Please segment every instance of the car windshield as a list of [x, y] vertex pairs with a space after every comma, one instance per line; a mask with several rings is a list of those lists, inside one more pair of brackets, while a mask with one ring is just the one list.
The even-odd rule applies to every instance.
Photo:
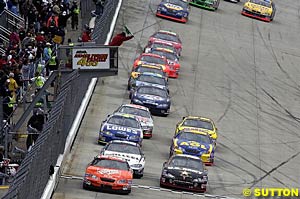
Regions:
[[202, 161], [197, 160], [192, 158], [176, 156], [170, 160], [169, 166], [174, 167], [179, 167], [193, 169], [199, 171], [203, 171], [203, 166]]
[[122, 126], [130, 127], [135, 128], [139, 128], [139, 123], [136, 119], [132, 118], [125, 117], [116, 115], [114, 116], [112, 116], [108, 121], [109, 124], [114, 124]]
[[129, 167], [127, 163], [125, 162], [120, 161], [116, 160], [100, 159], [96, 159], [92, 162], [92, 166], [97, 166], [107, 168], [122, 170], [129, 170]]
[[170, 3], [176, 5], [177, 5], [183, 8], [187, 8], [188, 6], [187, 2], [185, 2], [181, 0], [165, 0], [162, 2], [166, 3]]
[[167, 91], [159, 88], [153, 87], [139, 87], [137, 92], [140, 94], [145, 94], [159, 96], [163, 98], [167, 98], [168, 94], [167, 96]]
[[183, 126], [187, 126], [191, 127], [202, 128], [204, 129], [213, 130], [213, 127], [211, 122], [210, 121], [206, 121], [198, 119], [186, 119], [183, 124]]
[[176, 57], [174, 53], [168, 52], [158, 50], [154, 50], [152, 51], [151, 52], [151, 53], [156, 54], [162, 56], [164, 56], [168, 59], [174, 61], [176, 60]]
[[269, 1], [259, 0], [250, 0], [250, 2], [256, 4], [267, 7], [271, 8], [271, 3]]
[[108, 145], [106, 149], [107, 151], [111, 151], [123, 153], [127, 153], [132, 154], [141, 155], [141, 151], [140, 151], [139, 147], [128, 144], [122, 143], [112, 143]]
[[143, 117], [150, 118], [151, 116], [149, 112], [148, 111], [137, 108], [125, 106], [123, 106], [119, 111], [119, 112], [129, 114], [135, 115]]
[[141, 61], [147, 62], [149, 63], [162, 64], [166, 64], [164, 59], [162, 58], [150, 56], [146, 55], [148, 56], [143, 56], [141, 57]]
[[176, 137], [176, 138], [181, 139], [192, 141], [194, 141], [200, 143], [205, 143], [210, 144], [211, 142], [209, 137], [206, 133], [206, 135], [203, 134], [199, 134], [191, 132], [180, 132]]
[[138, 72], [142, 73], [147, 72], [159, 74], [163, 76], [165, 76], [164, 72], [161, 70], [156, 68], [144, 67], [138, 67], [136, 70], [136, 72]]
[[168, 49], [174, 51], [175, 51], [174, 47], [173, 46], [161, 43], [154, 43], [152, 46], [153, 49], [158, 48], [163, 48]]
[[154, 37], [162, 40], [170, 41], [179, 43], [179, 39], [175, 36], [170, 34], [157, 32], [158, 33], [154, 34]]
[[157, 77], [148, 75], [140, 75], [137, 79], [138, 81], [145, 82], [153, 84], [157, 84], [161, 85], [166, 86], [166, 82], [164, 78]]

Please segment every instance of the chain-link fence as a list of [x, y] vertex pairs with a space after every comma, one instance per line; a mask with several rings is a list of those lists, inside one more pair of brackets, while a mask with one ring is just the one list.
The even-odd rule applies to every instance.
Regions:
[[98, 44], [104, 44], [107, 36], [110, 30], [111, 23], [115, 14], [115, 12], [119, 3], [120, 0], [106, 0], [105, 2], [103, 14], [100, 16], [96, 18], [95, 25], [92, 35], [92, 40], [96, 42]]
[[[38, 138], [37, 141], [30, 152], [26, 156], [21, 165], [7, 193], [3, 198], [8, 199], [16, 198], [21, 199], [36, 199], [40, 198], [50, 177], [49, 172], [55, 165], [59, 154], [63, 153], [65, 142], [69, 131], [65, 131], [64, 124], [65, 119], [70, 117], [70, 107], [74, 106], [75, 101], [72, 95], [74, 87], [72, 85], [75, 79], [78, 78], [78, 71], [74, 71], [66, 77], [66, 81], [62, 84], [59, 95], [57, 97], [49, 115], [47, 122], [41, 134]], [[71, 117], [75, 118], [75, 113]]]

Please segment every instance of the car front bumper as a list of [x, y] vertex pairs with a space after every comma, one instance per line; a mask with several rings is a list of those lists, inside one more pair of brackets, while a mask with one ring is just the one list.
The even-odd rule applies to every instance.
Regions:
[[242, 15], [250, 17], [261, 20], [266, 22], [270, 22], [271, 21], [271, 17], [270, 17], [256, 13], [254, 13], [250, 11], [244, 10], [244, 8], [241, 12]]

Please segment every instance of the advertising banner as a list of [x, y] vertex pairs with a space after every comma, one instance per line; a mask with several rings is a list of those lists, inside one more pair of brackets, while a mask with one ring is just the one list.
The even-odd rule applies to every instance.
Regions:
[[83, 47], [81, 48], [74, 48], [72, 51], [72, 63], [73, 69], [110, 69], [110, 57], [109, 52], [110, 54], [109, 48], [95, 48]]

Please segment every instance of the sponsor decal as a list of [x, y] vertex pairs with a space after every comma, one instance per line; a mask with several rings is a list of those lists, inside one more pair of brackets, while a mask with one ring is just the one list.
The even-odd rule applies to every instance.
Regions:
[[105, 174], [109, 175], [121, 173], [120, 172], [119, 170], [104, 169], [99, 169], [99, 170], [96, 171], [101, 174]]
[[106, 128], [108, 130], [121, 131], [131, 133], [137, 134], [139, 133], [138, 130], [127, 127], [121, 126], [107, 125]]
[[108, 69], [110, 68], [109, 61], [109, 48], [82, 48], [78, 49], [73, 49], [73, 69], [79, 69], [77, 68], [86, 69]]

